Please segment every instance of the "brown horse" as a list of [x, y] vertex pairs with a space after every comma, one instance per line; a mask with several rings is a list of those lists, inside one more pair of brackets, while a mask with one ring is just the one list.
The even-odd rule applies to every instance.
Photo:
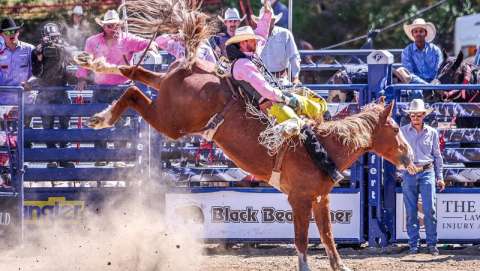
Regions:
[[[198, 60], [190, 70], [180, 66], [164, 74], [150, 72], [140, 67], [120, 66], [121, 73], [135, 80], [149, 85], [158, 90], [158, 98], [153, 102], [136, 87], [129, 87], [121, 98], [105, 111], [91, 118], [92, 127], [99, 128], [112, 126], [127, 108], [132, 108], [141, 114], [143, 118], [159, 132], [173, 139], [202, 130], [213, 116], [220, 112], [224, 112], [224, 121], [215, 133], [213, 139], [237, 165], [262, 180], [270, 180], [275, 158], [268, 155], [267, 150], [258, 143], [258, 136], [266, 127], [260, 121], [247, 117], [245, 105], [242, 99], [235, 100], [224, 79], [220, 79], [213, 73], [211, 64]], [[349, 270], [343, 265], [335, 247], [329, 215], [329, 196], [334, 184], [330, 178], [312, 162], [303, 146], [286, 151], [283, 161], [280, 188], [288, 197], [294, 216], [295, 244], [299, 255], [299, 270], [308, 270], [306, 259], [309, 220], [313, 208], [314, 217], [333, 270]], [[380, 155], [399, 167], [406, 167], [411, 163], [409, 147], [391, 116], [393, 107], [393, 102], [385, 107], [382, 99], [379, 104], [368, 104], [361, 113], [339, 121], [328, 122], [317, 127], [319, 138], [329, 153], [333, 153], [332, 158], [341, 171], [347, 169], [363, 154], [370, 151]], [[230, 103], [228, 110], [223, 110]]]
[[[157, 100], [153, 101], [146, 96], [136, 87], [131, 87], [110, 107], [90, 119], [90, 127], [99, 128], [112, 126], [127, 108], [133, 108], [151, 125], [159, 132], [173, 139], [192, 134], [199, 134], [218, 113], [224, 117], [213, 136], [213, 140], [235, 164], [262, 180], [270, 180], [276, 159], [268, 154], [267, 149], [258, 143], [259, 134], [266, 128], [264, 123], [247, 115], [245, 102], [236, 95], [226, 80], [214, 75], [214, 65], [194, 58], [194, 54], [197, 44], [187, 42], [203, 29], [204, 23], [196, 16], [204, 16], [197, 11], [185, 10], [184, 6], [170, 0], [148, 0], [148, 2], [161, 2], [163, 9], [141, 21], [153, 27], [170, 18], [185, 18], [172, 23], [195, 24], [188, 27], [179, 26], [183, 31], [187, 46], [187, 60], [171, 68], [166, 74], [162, 74], [131, 66], [109, 67], [108, 72], [118, 72], [133, 80], [142, 82], [158, 90]], [[300, 270], [309, 270], [306, 257], [309, 221], [313, 211], [314, 217], [333, 270], [349, 270], [342, 262], [335, 246], [330, 219], [329, 196], [334, 184], [327, 174], [315, 165], [302, 145], [286, 150], [281, 167], [281, 175], [277, 186], [287, 196], [293, 211], [295, 238]], [[391, 116], [394, 103], [385, 106], [382, 98], [379, 103], [367, 105], [361, 113], [339, 121], [327, 122], [316, 127], [318, 138], [332, 156], [333, 160], [340, 170], [348, 169], [364, 152], [371, 151], [385, 158], [399, 167], [411, 166], [411, 150]], [[128, 2], [140, 9], [147, 0]], [[88, 67], [97, 71], [103, 69], [95, 65]], [[177, 16], [165, 12], [165, 6]], [[153, 18], [160, 21], [152, 22]]]

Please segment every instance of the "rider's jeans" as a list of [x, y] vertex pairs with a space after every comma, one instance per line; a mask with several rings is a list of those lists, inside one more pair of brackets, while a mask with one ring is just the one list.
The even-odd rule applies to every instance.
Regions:
[[426, 233], [426, 241], [428, 246], [435, 246], [437, 242], [437, 229], [436, 206], [436, 187], [434, 170], [433, 168], [411, 176], [408, 172], [403, 173], [403, 182], [402, 187], [407, 220], [407, 233], [409, 237], [409, 243], [410, 247], [418, 247], [420, 238], [419, 233], [420, 228], [418, 216], [418, 199], [420, 194], [422, 199], [424, 215], [424, 222]]

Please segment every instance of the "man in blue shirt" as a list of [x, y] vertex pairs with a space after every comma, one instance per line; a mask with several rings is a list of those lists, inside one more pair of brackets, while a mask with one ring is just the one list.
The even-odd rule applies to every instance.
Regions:
[[31, 53], [35, 46], [18, 40], [19, 32], [23, 25], [17, 25], [12, 18], [8, 17], [1, 21], [0, 28], [0, 35], [3, 39], [5, 44], [4, 48], [0, 52], [0, 66], [1, 72], [0, 85], [14, 86], [18, 86], [27, 81], [32, 74], [31, 70], [32, 66]]
[[[428, 22], [421, 18], [417, 18], [411, 25], [404, 25], [404, 31], [408, 38], [414, 42], [405, 47], [402, 53], [402, 65], [411, 73], [412, 79], [410, 83], [427, 84], [431, 82], [436, 76], [443, 59], [442, 53], [439, 47], [430, 42], [434, 40], [436, 33], [436, 28], [432, 23]], [[421, 98], [422, 94], [421, 91], [415, 93], [413, 98]]]
[[436, 198], [436, 185], [440, 186], [440, 192], [444, 190], [445, 186], [443, 179], [443, 160], [441, 154], [438, 132], [433, 128], [427, 125], [423, 122], [426, 115], [432, 112], [432, 109], [426, 109], [423, 100], [419, 99], [414, 99], [410, 104], [409, 110], [404, 110], [410, 115], [411, 123], [402, 127], [401, 130], [407, 141], [412, 148], [414, 154], [415, 172], [407, 171], [403, 172], [402, 181], [403, 196], [406, 213], [406, 219], [407, 233], [409, 237], [410, 253], [414, 254], [418, 253], [420, 237], [419, 234], [420, 227], [417, 206], [420, 193], [423, 202], [424, 220], [426, 232], [426, 240], [429, 252], [433, 255], [438, 255], [437, 242]]

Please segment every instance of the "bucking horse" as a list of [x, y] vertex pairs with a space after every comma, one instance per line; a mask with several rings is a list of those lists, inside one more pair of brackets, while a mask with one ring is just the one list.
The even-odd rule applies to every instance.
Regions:
[[[129, 29], [139, 29], [137, 33], [152, 35], [157, 31], [166, 31], [177, 33], [183, 37], [185, 48], [185, 58], [174, 63], [166, 73], [156, 73], [140, 67], [124, 65], [106, 68], [94, 60], [81, 62], [82, 66], [97, 72], [119, 73], [131, 79], [148, 85], [158, 91], [157, 98], [153, 101], [134, 86], [129, 87], [121, 97], [106, 109], [90, 118], [89, 123], [92, 128], [103, 128], [112, 126], [127, 108], [131, 108], [138, 112], [149, 124], [162, 134], [174, 140], [186, 135], [201, 134], [214, 130], [213, 140], [237, 165], [257, 178], [266, 182], [270, 181], [279, 154], [273, 156], [258, 142], [259, 134], [266, 128], [266, 124], [259, 119], [248, 116], [246, 102], [234, 90], [229, 82], [230, 78], [220, 78], [214, 73], [215, 65], [196, 58], [195, 53], [200, 43], [208, 38], [210, 25], [208, 16], [188, 4], [186, 0], [138, 0], [126, 2], [126, 6], [130, 15], [129, 22]], [[332, 270], [351, 270], [343, 264], [335, 245], [330, 219], [329, 196], [334, 184], [331, 178], [314, 164], [303, 145], [297, 144], [295, 148], [289, 148], [285, 151], [279, 167], [281, 173], [275, 186], [286, 194], [293, 212], [295, 243], [298, 254], [298, 270], [310, 270], [307, 263], [308, 229], [312, 212], [328, 257]], [[387, 105], [381, 97], [377, 102], [366, 105], [360, 113], [338, 121], [331, 121], [320, 124], [312, 124], [319, 140], [324, 146], [340, 170], [348, 169], [358, 158], [367, 152], [376, 153], [400, 168], [412, 167], [412, 153], [398, 126], [392, 118], [393, 102]]]

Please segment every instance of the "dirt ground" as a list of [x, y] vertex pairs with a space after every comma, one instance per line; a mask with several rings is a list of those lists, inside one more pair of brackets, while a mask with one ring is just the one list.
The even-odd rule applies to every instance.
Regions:
[[[473, 246], [460, 248], [448, 247], [440, 247], [440, 256], [433, 256], [423, 253], [416, 255], [408, 255], [405, 251], [405, 247], [396, 247], [386, 251], [373, 250], [366, 248], [359, 249], [341, 248], [340, 252], [347, 266], [354, 270], [385, 270], [392, 271], [423, 270], [456, 270], [469, 271], [479, 270], [480, 262], [480, 246]], [[211, 271], [237, 270], [239, 271], [256, 270], [277, 271], [296, 270], [296, 259], [295, 249], [290, 245], [262, 245], [254, 247], [250, 246], [237, 245], [229, 249], [216, 245], [203, 245], [201, 256], [192, 261], [187, 254], [184, 261], [190, 262], [188, 270]], [[74, 262], [70, 261], [68, 265], [62, 266], [65, 262], [60, 259], [52, 259], [40, 252], [36, 255], [21, 252], [14, 254], [7, 254], [0, 257], [0, 271], [15, 271], [24, 270], [31, 271], [64, 270], [92, 270], [92, 260], [87, 257], [78, 259]], [[151, 271], [170, 270], [186, 270], [176, 265], [175, 261], [168, 265], [152, 266], [146, 269], [137, 266], [132, 268], [132, 265], [124, 265], [125, 259], [120, 260], [113, 257], [103, 257], [103, 262], [96, 259], [95, 270], [147, 270]], [[328, 270], [328, 261], [323, 249], [313, 247], [309, 248], [309, 263], [312, 270]], [[73, 253], [70, 257], [78, 257]]]
[[[411, 255], [407, 254], [404, 246], [392, 248], [386, 251], [373, 250], [366, 248], [359, 249], [343, 248], [339, 250], [343, 259], [347, 266], [353, 270], [385, 270], [389, 271], [430, 270], [458, 270], [467, 271], [480, 270], [480, 246], [460, 247], [447, 246], [441, 247], [439, 256], [434, 256], [424, 253], [416, 255]], [[296, 270], [297, 259], [295, 249], [287, 245], [264, 245], [257, 248], [241, 247], [227, 250], [215, 248], [207, 249], [203, 265], [199, 270], [206, 271], [235, 270], [247, 271], [248, 270], [264, 270], [273, 271]], [[308, 260], [311, 270], [330, 270], [328, 267], [328, 260], [323, 249], [315, 248], [310, 248]]]

